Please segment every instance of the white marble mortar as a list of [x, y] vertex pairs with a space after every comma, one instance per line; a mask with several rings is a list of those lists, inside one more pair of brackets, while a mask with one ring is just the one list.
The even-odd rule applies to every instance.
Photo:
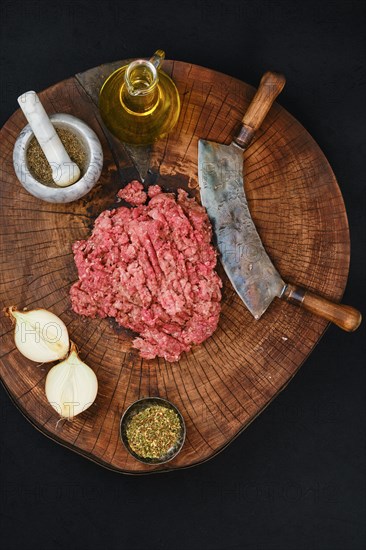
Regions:
[[99, 180], [103, 165], [103, 154], [100, 142], [94, 131], [86, 124], [81, 120], [71, 115], [62, 113], [49, 115], [52, 122], [56, 128], [66, 129], [73, 133], [79, 140], [85, 149], [87, 158], [86, 169], [83, 176], [75, 183], [67, 187], [54, 187], [43, 184], [36, 180], [29, 171], [27, 160], [27, 150], [31, 140], [34, 135], [29, 124], [23, 128], [18, 137], [14, 146], [13, 155], [13, 161], [15, 172], [22, 185], [29, 193], [38, 198], [47, 202], [54, 203], [66, 203], [74, 201], [80, 198], [89, 192]]

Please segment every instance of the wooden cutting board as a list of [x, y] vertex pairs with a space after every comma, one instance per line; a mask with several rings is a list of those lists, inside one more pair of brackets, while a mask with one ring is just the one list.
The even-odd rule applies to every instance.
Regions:
[[[37, 200], [22, 188], [13, 171], [12, 152], [15, 141], [26, 120], [18, 109], [0, 131], [1, 251], [1, 307], [15, 304], [19, 307], [50, 309], [62, 318], [80, 350], [81, 358], [93, 368], [99, 379], [99, 392], [95, 404], [74, 420], [57, 425], [58, 417], [45, 399], [44, 384], [50, 365], [39, 366], [23, 357], [15, 348], [10, 321], [1, 312], [1, 379], [12, 400], [31, 423], [49, 437], [99, 464], [119, 472], [138, 474], [193, 466], [211, 458], [233, 440], [287, 384], [316, 345], [327, 326], [326, 322], [289, 304], [275, 300], [260, 321], [255, 321], [231, 287], [220, 265], [219, 272], [224, 281], [221, 318], [218, 329], [211, 338], [171, 365], [163, 360], [141, 360], [131, 345], [131, 333], [123, 330], [116, 331], [108, 320], [79, 318], [71, 309], [68, 290], [77, 277], [71, 249], [72, 242], [89, 236], [96, 215], [114, 202], [116, 191], [134, 175], [131, 159], [115, 142], [112, 151], [100, 125], [95, 103], [101, 82], [117, 67], [124, 65], [124, 61], [102, 66], [52, 86], [40, 94], [48, 113], [65, 112], [81, 118], [95, 130], [101, 141], [105, 155], [104, 168], [99, 184], [84, 198], [74, 203], [55, 205]], [[324, 155], [306, 130], [284, 109], [275, 103], [256, 139], [244, 156], [246, 191], [251, 212], [266, 249], [285, 280], [303, 285], [337, 302], [342, 296], [347, 280], [350, 250], [348, 226], [344, 203], [334, 175]], [[163, 68], [176, 81], [182, 101], [181, 115], [174, 132], [151, 148], [150, 167], [160, 171], [160, 183], [166, 190], [182, 186], [197, 195], [197, 142], [199, 137], [228, 144], [254, 93], [254, 88], [238, 80], [205, 68], [180, 62], [165, 61]], [[179, 408], [186, 421], [187, 437], [183, 450], [172, 462], [162, 466], [147, 466], [130, 457], [118, 437], [121, 414], [134, 400], [146, 396], [166, 397]], [[120, 179], [114, 160], [118, 156], [125, 180]]]

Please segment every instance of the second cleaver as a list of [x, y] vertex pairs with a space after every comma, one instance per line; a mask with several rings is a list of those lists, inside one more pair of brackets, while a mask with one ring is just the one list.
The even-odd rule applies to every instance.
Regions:
[[361, 323], [361, 314], [353, 307], [332, 302], [296, 285], [285, 283], [267, 255], [250, 214], [243, 186], [243, 153], [251, 142], [285, 83], [285, 78], [278, 73], [266, 72], [262, 78], [258, 89], [250, 105], [243, 118], [239, 133], [229, 146], [203, 140], [198, 141], [198, 170], [201, 200], [213, 225], [215, 235], [223, 266], [234, 288], [255, 319], [259, 319], [275, 297], [298, 305], [348, 331], [355, 331]]

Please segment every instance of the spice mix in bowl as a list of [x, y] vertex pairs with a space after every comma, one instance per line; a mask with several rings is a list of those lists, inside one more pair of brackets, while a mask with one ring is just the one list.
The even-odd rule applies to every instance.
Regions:
[[172, 460], [180, 451], [184, 444], [186, 431], [183, 417], [175, 406], [167, 400], [156, 397], [151, 397], [137, 400], [126, 410], [121, 419], [121, 435], [122, 441], [129, 452], [135, 458], [140, 461], [149, 464], [161, 464]]

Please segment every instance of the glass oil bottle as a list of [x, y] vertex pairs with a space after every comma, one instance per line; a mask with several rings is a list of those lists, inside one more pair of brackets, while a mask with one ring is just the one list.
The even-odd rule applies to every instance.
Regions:
[[177, 122], [180, 111], [180, 100], [178, 91], [172, 79], [160, 69], [161, 64], [165, 57], [165, 53], [159, 49], [150, 60], [138, 59], [112, 73], [104, 83], [101, 89], [99, 99], [99, 107], [102, 118], [108, 129], [118, 138], [127, 144], [142, 145], [150, 144], [169, 133]]

